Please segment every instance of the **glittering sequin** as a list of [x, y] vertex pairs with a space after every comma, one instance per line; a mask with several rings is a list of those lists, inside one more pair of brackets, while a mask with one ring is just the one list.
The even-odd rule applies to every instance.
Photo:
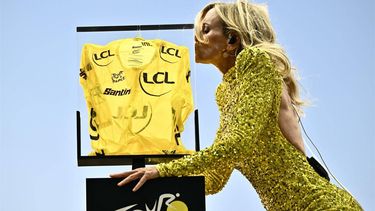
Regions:
[[268, 54], [257, 48], [250, 47], [243, 50], [237, 57], [236, 64], [224, 75], [222, 83], [217, 87], [216, 98], [220, 113], [220, 125], [213, 145], [192, 155], [167, 163], [160, 164], [156, 166], [161, 176], [175, 176], [204, 175], [206, 184], [206, 194], [213, 194], [221, 190], [228, 180], [230, 175], [234, 169], [238, 170], [249, 180], [256, 190], [265, 208], [271, 210], [362, 210], [354, 198], [345, 191], [340, 189], [318, 175], [309, 165], [304, 155], [294, 148], [283, 136], [278, 126], [278, 116], [281, 98], [282, 84], [282, 78], [275, 68]]

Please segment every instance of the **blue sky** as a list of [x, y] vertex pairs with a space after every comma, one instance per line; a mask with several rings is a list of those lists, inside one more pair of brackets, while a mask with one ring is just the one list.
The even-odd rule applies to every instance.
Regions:
[[[0, 0], [0, 190], [0, 210], [85, 210], [85, 177], [106, 177], [110, 173], [129, 169], [129, 166], [101, 167], [77, 167], [76, 154], [75, 111], [86, 109], [78, 80], [80, 45], [87, 40], [100, 41], [136, 36], [132, 33], [77, 34], [76, 26], [97, 25], [124, 25], [147, 24], [192, 23], [197, 12], [210, 1], [185, 1], [181, 0], [149, 1], [144, 0], [132, 1], [111, 0], [107, 1], [90, 0], [92, 1]], [[374, 198], [375, 194], [375, 154], [375, 78], [375, 1], [365, 0], [355, 1], [343, 0], [322, 1], [270, 0], [265, 2], [269, 5], [270, 15], [280, 42], [285, 48], [292, 62], [299, 72], [304, 96], [310, 99], [314, 105], [307, 108], [303, 122], [310, 136], [318, 147], [330, 169], [335, 175], [352, 193], [366, 210], [375, 210]], [[200, 110], [201, 147], [209, 146], [212, 142], [218, 125], [218, 113], [214, 98], [215, 88], [221, 80], [221, 74], [213, 66], [196, 64], [191, 59], [191, 64], [196, 106]], [[206, 197], [207, 211], [234, 210], [264, 210], [254, 190], [245, 178], [235, 171], [224, 190], [218, 194]], [[193, 59], [193, 31], [184, 31], [141, 33], [146, 38], [163, 38], [189, 47]], [[187, 145], [191, 147], [191, 119], [184, 135]]]

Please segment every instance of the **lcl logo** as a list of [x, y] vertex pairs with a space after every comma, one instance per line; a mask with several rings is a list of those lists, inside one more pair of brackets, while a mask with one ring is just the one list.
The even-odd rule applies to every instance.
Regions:
[[164, 71], [166, 72], [156, 72], [152, 73], [148, 72], [141, 72], [139, 76], [139, 83], [143, 92], [151, 96], [159, 97], [164, 95], [172, 91], [174, 87], [175, 82], [168, 72]]
[[99, 53], [95, 53], [92, 55], [92, 59], [96, 65], [101, 66], [106, 66], [110, 64], [113, 60], [114, 59], [110, 57], [116, 56], [114, 55], [116, 54], [112, 54], [110, 49], [103, 51]]
[[174, 81], [170, 81], [168, 72], [157, 72], [151, 77], [150, 78], [148, 73], [143, 73], [143, 80], [145, 83], [152, 84], [160, 84], [164, 83], [168, 84], [172, 84], [176, 83]]
[[160, 55], [161, 59], [169, 63], [174, 63], [178, 62], [181, 57], [180, 50], [175, 48], [165, 47], [167, 46], [161, 46], [160, 51]]

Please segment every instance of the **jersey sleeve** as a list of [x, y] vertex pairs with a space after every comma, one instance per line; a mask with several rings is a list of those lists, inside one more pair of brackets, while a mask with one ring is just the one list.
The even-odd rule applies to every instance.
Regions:
[[191, 84], [191, 74], [190, 61], [190, 57], [188, 49], [186, 49], [186, 58], [184, 68], [184, 80], [183, 78], [184, 84], [184, 102], [185, 100], [184, 108], [183, 106], [181, 117], [182, 115], [182, 121], [185, 122], [189, 115], [193, 110], [194, 109], [193, 96]]
[[182, 71], [180, 80], [180, 84], [179, 91], [177, 95], [179, 100], [176, 104], [176, 110], [179, 110], [175, 113], [179, 114], [176, 119], [176, 123], [178, 128], [180, 132], [184, 130], [184, 124], [188, 117], [194, 109], [193, 94], [192, 95], [191, 81], [190, 60], [189, 53], [188, 49], [185, 47], [183, 47], [183, 58], [184, 58], [182, 67], [184, 67], [178, 71]]
[[90, 58], [88, 55], [90, 51], [89, 52], [89, 47], [88, 45], [84, 45], [82, 48], [81, 52], [80, 67], [80, 75], [79, 73], [80, 79], [80, 83], [84, 92], [84, 95], [88, 106], [91, 106], [91, 96], [89, 91], [90, 89], [90, 83], [92, 80], [89, 76], [89, 71], [93, 70], [92, 69]]
[[84, 46], [81, 51], [80, 66], [80, 71], [79, 75], [80, 83], [83, 87], [84, 86], [86, 85], [86, 82], [88, 78], [87, 73], [87, 69], [86, 67], [88, 63], [86, 55], [86, 50], [85, 46]]
[[89, 80], [90, 80], [88, 76], [90, 74], [88, 73], [91, 69], [91, 65], [89, 59], [88, 55], [87, 57], [88, 51], [87, 47], [85, 44], [82, 48], [81, 52], [80, 67], [79, 80], [82, 87], [83, 93], [84, 91], [84, 96], [86, 101], [87, 107], [90, 108], [92, 107], [91, 96], [90, 98], [89, 87]]
[[94, 111], [92, 99], [90, 92], [90, 80], [89, 73], [92, 69], [91, 63], [87, 54], [89, 54], [88, 46], [84, 45], [81, 51], [80, 68], [80, 75], [79, 73], [80, 78], [79, 80], [83, 90], [89, 117], [89, 131], [90, 139], [95, 141], [99, 140], [98, 126], [97, 125], [95, 120], [96, 114], [95, 109]]
[[[231, 172], [241, 160], [249, 157], [249, 153], [253, 141], [259, 137], [264, 127], [269, 123], [272, 111], [275, 111], [277, 103], [274, 102], [280, 99], [282, 79], [276, 71], [272, 62], [267, 53], [255, 48], [246, 48], [239, 54], [236, 64], [236, 73], [235, 86], [231, 87], [230, 93], [228, 106], [223, 108], [220, 118], [220, 129], [217, 133], [214, 144], [210, 147], [198, 152], [180, 159], [167, 163], [158, 164], [156, 167], [162, 177], [167, 176], [184, 176], [201, 174], [206, 175], [205, 179], [208, 180], [206, 190], [206, 194], [217, 192], [226, 182]], [[221, 181], [220, 185], [213, 185], [217, 180]]]

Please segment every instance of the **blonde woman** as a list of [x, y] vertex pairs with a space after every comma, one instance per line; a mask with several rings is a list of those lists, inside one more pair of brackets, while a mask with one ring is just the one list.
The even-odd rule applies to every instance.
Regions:
[[140, 179], [133, 191], [138, 190], [147, 180], [159, 177], [199, 175], [205, 175], [206, 194], [213, 194], [221, 190], [228, 180], [233, 170], [237, 169], [249, 180], [256, 190], [266, 210], [363, 210], [356, 200], [347, 192], [334, 186], [326, 179], [318, 175], [308, 163], [298, 123], [298, 113], [302, 112], [301, 107], [303, 103], [300, 99], [296, 80], [289, 61], [282, 48], [276, 42], [276, 36], [269, 19], [267, 10], [264, 6], [239, 0], [235, 3], [217, 3], [209, 4], [197, 15], [195, 26], [195, 59], [197, 63], [214, 64], [223, 75], [223, 79], [217, 89], [216, 98], [220, 113], [220, 125], [213, 145], [192, 155], [171, 162], [111, 175], [111, 177], [126, 177], [119, 183], [120, 187], [136, 179]]

